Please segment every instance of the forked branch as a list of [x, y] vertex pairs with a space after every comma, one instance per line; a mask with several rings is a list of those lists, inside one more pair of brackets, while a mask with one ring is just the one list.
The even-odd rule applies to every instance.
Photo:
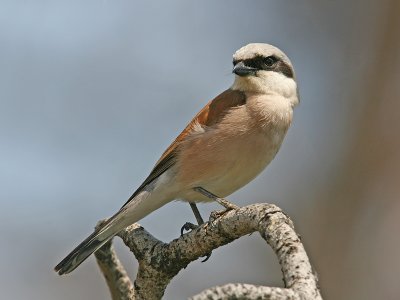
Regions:
[[307, 255], [299, 237], [294, 230], [293, 224], [289, 217], [283, 213], [281, 209], [271, 204], [253, 204], [236, 210], [232, 210], [220, 217], [210, 221], [186, 234], [168, 243], [164, 243], [154, 237], [138, 224], [133, 224], [118, 234], [140, 262], [135, 284], [132, 284], [109, 242], [96, 253], [97, 261], [111, 291], [112, 299], [161, 299], [168, 284], [177, 274], [191, 262], [206, 255], [216, 248], [225, 245], [242, 236], [258, 231], [275, 252], [281, 266], [285, 288], [258, 286], [247, 284], [229, 284], [208, 289], [190, 298], [195, 300], [210, 299], [310, 299], [322, 300], [317, 283], [317, 278], [313, 271]]

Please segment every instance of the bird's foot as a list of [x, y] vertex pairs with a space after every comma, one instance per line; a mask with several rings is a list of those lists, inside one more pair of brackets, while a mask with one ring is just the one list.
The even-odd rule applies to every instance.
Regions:
[[[204, 224], [203, 222], [203, 224], [197, 225], [194, 224], [189, 222], [186, 222], [181, 228], [181, 235], [182, 237], [185, 232], [186, 231], [190, 231], [196, 229], [201, 226], [204, 225], [206, 228], [208, 225], [208, 223]], [[206, 262], [211, 256], [212, 252], [210, 252], [205, 255], [201, 257], [206, 257], [200, 262]]]
[[227, 213], [232, 210], [240, 209], [236, 205], [235, 208], [229, 208], [222, 210], [220, 210], [212, 211], [209, 218], [209, 222], [211, 223], [218, 219], [222, 217]]
[[185, 231], [190, 231], [195, 229], [204, 224], [203, 218], [202, 218], [200, 213], [195, 203], [189, 203], [192, 210], [194, 214], [197, 221], [198, 225], [196, 225], [190, 222], [186, 222], [181, 228], [181, 236], [183, 235]]
[[[199, 225], [196, 225], [192, 223], [188, 222], [183, 225], [181, 229], [181, 237], [185, 231], [193, 230], [204, 224], [206, 231], [209, 224], [212, 224], [213, 221], [221, 217], [229, 211], [232, 210], [236, 210], [240, 208], [240, 207], [225, 199], [217, 196], [201, 187], [196, 187], [193, 189], [208, 198], [213, 200], [217, 202], [225, 208], [225, 210], [219, 211], [213, 211], [210, 216], [209, 222], [205, 224], [199, 212], [195, 203], [189, 203], [192, 209], [197, 221]], [[212, 252], [210, 252], [205, 255], [205, 259], [202, 260], [202, 262], [206, 262], [211, 256]]]
[[186, 231], [190, 231], [195, 229], [199, 227], [201, 225], [196, 225], [192, 223], [188, 222], [186, 222], [181, 228], [180, 233], [181, 231], [181, 235], [182, 237], [185, 232]]

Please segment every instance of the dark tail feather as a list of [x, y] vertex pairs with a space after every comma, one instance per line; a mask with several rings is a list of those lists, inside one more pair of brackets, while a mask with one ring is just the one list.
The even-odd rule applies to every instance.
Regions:
[[118, 233], [116, 226], [110, 226], [114, 224], [114, 217], [112, 217], [97, 230], [93, 233], [81, 243], [53, 269], [60, 275], [69, 273], [79, 266], [81, 263], [113, 237], [114, 235]]
[[60, 275], [69, 273], [79, 266], [83, 261], [102, 246], [121, 230], [130, 224], [138, 221], [151, 212], [165, 204], [166, 202], [156, 197], [156, 198], [149, 202], [148, 198], [151, 193], [150, 189], [137, 194], [130, 200], [130, 204], [126, 205], [122, 208], [80, 244], [54, 268]]

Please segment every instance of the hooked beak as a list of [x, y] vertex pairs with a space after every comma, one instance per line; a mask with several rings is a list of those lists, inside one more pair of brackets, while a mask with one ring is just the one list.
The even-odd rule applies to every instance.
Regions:
[[234, 73], [239, 76], [244, 76], [255, 75], [257, 69], [252, 67], [247, 66], [242, 62], [238, 62], [234, 67], [232, 71]]

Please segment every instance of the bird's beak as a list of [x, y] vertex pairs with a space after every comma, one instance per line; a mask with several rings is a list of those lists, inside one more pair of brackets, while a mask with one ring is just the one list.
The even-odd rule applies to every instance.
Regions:
[[258, 69], [247, 66], [242, 62], [238, 62], [234, 67], [232, 71], [234, 73], [239, 76], [244, 76], [255, 75], [255, 74], [257, 70]]

